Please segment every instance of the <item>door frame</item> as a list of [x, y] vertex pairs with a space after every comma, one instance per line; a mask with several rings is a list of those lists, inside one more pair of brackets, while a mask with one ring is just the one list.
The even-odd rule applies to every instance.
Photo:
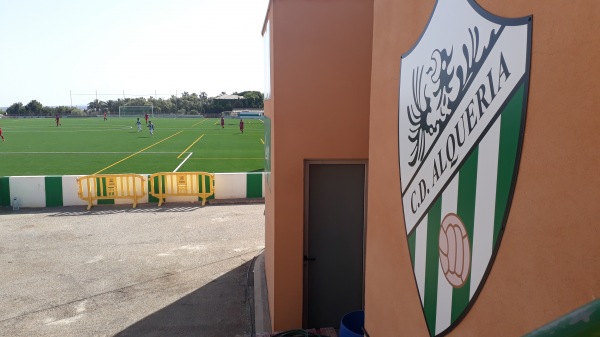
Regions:
[[364, 183], [364, 208], [363, 213], [364, 217], [363, 222], [363, 249], [362, 298], [362, 309], [364, 309], [365, 301], [365, 280], [366, 258], [367, 229], [368, 189], [368, 159], [336, 160], [317, 160], [311, 159], [304, 161], [304, 201], [303, 224], [304, 228], [302, 266], [303, 264], [303, 303], [302, 301], [303, 310], [302, 325], [306, 328], [323, 328], [321, 327], [307, 327], [308, 323], [308, 300], [309, 296], [308, 285], [308, 272], [307, 263], [304, 259], [305, 256], [310, 256], [308, 251], [309, 225], [309, 207], [310, 165], [329, 164], [337, 165], [354, 164], [364, 165], [365, 170]]

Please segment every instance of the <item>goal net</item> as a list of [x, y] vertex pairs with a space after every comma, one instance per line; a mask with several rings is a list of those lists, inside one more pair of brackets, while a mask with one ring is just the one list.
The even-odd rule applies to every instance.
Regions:
[[154, 113], [153, 105], [148, 105], [150, 106], [119, 106], [119, 117], [143, 117], [147, 113], [150, 117], [154, 117], [153, 111]]

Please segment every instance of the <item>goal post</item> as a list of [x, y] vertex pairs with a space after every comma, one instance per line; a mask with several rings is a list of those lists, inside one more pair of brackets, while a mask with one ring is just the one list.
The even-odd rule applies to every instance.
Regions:
[[147, 114], [152, 117], [154, 117], [154, 112], [153, 105], [150, 105], [146, 106], [119, 106], [119, 117], [142, 117], [146, 114]]

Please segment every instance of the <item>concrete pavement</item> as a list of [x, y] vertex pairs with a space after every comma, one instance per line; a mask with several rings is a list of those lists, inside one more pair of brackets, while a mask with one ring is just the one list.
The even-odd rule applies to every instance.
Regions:
[[149, 205], [133, 209], [128, 206], [98, 206], [87, 212], [84, 207], [12, 211], [0, 210], [0, 336], [250, 336], [252, 328], [251, 317], [253, 275], [251, 270], [253, 259], [264, 249], [264, 205], [236, 205], [200, 207], [193, 204], [170, 204], [159, 208]]

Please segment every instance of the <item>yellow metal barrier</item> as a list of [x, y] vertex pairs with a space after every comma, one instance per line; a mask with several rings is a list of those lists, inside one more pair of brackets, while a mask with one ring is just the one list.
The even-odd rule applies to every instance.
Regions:
[[94, 200], [121, 199], [133, 199], [133, 209], [137, 206], [138, 200], [146, 196], [145, 187], [145, 180], [142, 175], [130, 174], [107, 174], [103, 175], [92, 175], [79, 177], [77, 180], [78, 184], [78, 197], [88, 202], [88, 211], [92, 207]]
[[202, 206], [204, 206], [208, 197], [214, 195], [214, 174], [203, 172], [162, 172], [153, 174], [149, 177], [150, 181], [150, 194], [160, 200], [158, 206], [162, 205], [166, 197], [183, 196], [195, 196], [202, 199]]

